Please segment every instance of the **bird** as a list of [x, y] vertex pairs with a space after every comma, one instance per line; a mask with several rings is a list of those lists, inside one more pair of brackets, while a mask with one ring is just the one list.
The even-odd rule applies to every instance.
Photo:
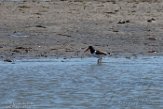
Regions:
[[[98, 64], [102, 62], [102, 57], [106, 56], [108, 53], [98, 50], [97, 50], [92, 46], [88, 46], [88, 47], [84, 52], [84, 53], [88, 51], [89, 49], [90, 51], [90, 52], [93, 56], [98, 58], [97, 62]], [[109, 54], [110, 54], [110, 53], [109, 52]]]

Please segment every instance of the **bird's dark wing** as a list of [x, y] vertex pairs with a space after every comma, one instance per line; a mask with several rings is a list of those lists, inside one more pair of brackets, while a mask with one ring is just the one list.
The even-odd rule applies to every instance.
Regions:
[[96, 53], [98, 55], [106, 55], [108, 54], [102, 51], [97, 50]]

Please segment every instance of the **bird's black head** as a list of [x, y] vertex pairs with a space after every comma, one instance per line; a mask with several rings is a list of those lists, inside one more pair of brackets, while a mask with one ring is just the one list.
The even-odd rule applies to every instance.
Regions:
[[90, 46], [88, 47], [91, 53], [93, 54], [95, 51], [94, 47], [92, 46]]
[[92, 46], [88, 46], [89, 50], [90, 49], [94, 48]]
[[88, 48], [83, 52], [88, 52], [86, 51], [90, 50], [90, 52], [92, 55], [95, 51], [96, 50], [92, 47], [94, 46], [88, 46]]

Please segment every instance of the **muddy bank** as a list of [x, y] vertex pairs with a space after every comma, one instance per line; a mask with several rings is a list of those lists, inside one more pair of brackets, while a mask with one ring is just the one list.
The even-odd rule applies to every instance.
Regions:
[[37, 0], [33, 1], [24, 1], [22, 2], [0, 2], [0, 11], [1, 9], [0, 18], [0, 59], [12, 58], [10, 59], [19, 58], [23, 58], [54, 57], [80, 57], [85, 48], [89, 45], [93, 45], [97, 48], [102, 49], [108, 52], [111, 52], [112, 56], [116, 56], [119, 55], [123, 56], [148, 55], [163, 55], [163, 39], [162, 35], [163, 31], [163, 2], [157, 0], [150, 2], [150, 0], [136, 0], [130, 1], [126, 0], [125, 2], [111, 0], [109, 1], [104, 0], [99, 3], [99, 0], [93, 1], [89, 1], [76, 0], [72, 1], [68, 0], [56, 1], [41, 1]]

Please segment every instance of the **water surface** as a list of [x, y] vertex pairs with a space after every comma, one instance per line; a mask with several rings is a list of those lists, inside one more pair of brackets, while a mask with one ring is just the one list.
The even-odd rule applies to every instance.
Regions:
[[96, 58], [88, 58], [82, 59], [78, 58], [70, 59], [45, 59], [37, 60], [39, 59], [23, 60], [18, 60], [13, 63], [0, 62], [0, 109], [9, 108], [15, 109], [13, 108], [44, 109], [162, 109], [163, 107], [163, 57], [142, 57], [138, 58], [131, 59], [121, 58], [107, 58], [103, 59], [104, 63], [100, 64], [96, 64]]

